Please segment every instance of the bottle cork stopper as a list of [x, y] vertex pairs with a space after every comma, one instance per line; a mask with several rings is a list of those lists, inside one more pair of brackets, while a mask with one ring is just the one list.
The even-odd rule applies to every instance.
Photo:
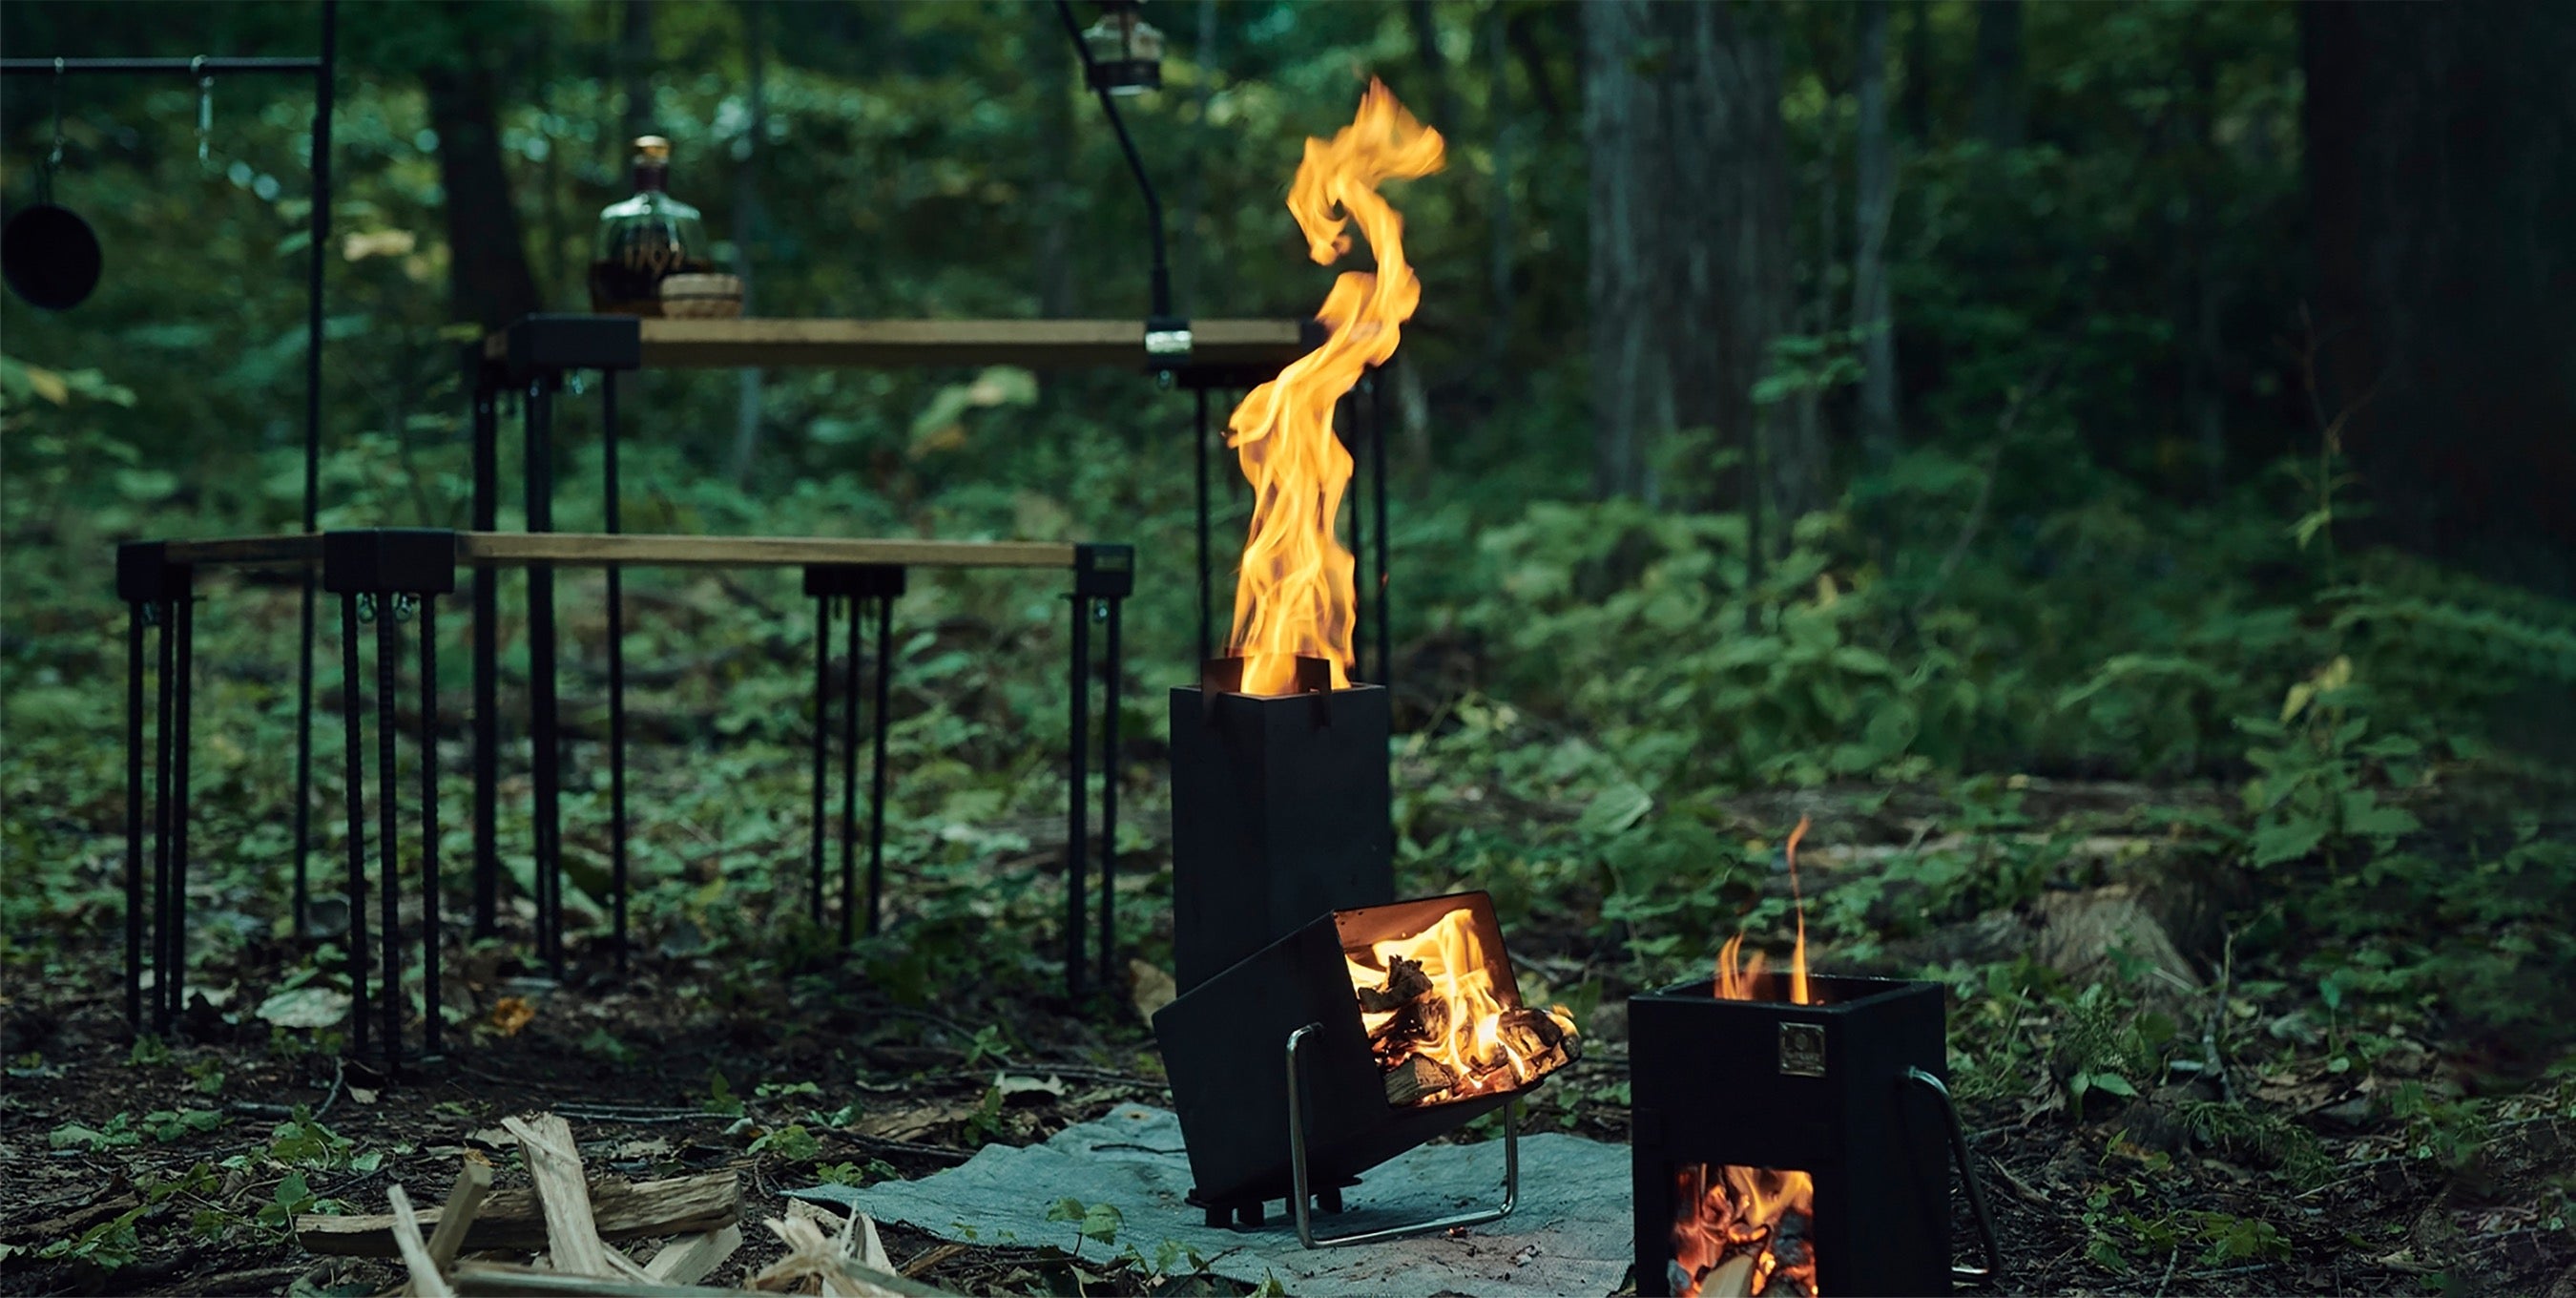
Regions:
[[660, 161], [667, 161], [670, 154], [670, 144], [666, 137], [647, 135], [635, 138], [634, 146], [640, 157]]

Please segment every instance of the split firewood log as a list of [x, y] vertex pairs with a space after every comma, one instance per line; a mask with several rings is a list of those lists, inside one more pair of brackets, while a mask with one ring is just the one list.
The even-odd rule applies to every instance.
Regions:
[[1408, 1057], [1385, 1074], [1385, 1092], [1390, 1105], [1409, 1106], [1454, 1087], [1459, 1080], [1455, 1073], [1438, 1062], [1417, 1054]]
[[1396, 955], [1391, 961], [1385, 986], [1378, 988], [1356, 988], [1356, 995], [1362, 1010], [1371, 1013], [1396, 1012], [1430, 995], [1433, 985], [1419, 962]]

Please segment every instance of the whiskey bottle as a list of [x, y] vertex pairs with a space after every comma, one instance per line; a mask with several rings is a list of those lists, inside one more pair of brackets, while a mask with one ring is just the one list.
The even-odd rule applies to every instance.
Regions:
[[645, 136], [635, 139], [634, 195], [601, 211], [588, 285], [593, 312], [661, 316], [660, 283], [670, 275], [707, 273], [713, 269], [699, 210], [670, 196], [666, 189], [670, 144], [663, 136]]

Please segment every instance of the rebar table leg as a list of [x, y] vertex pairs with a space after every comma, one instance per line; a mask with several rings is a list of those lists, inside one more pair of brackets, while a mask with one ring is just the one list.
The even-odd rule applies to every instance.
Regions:
[[[474, 696], [473, 765], [473, 936], [484, 939], [496, 933], [499, 868], [497, 844], [497, 781], [499, 746], [497, 678], [498, 572], [478, 565], [473, 572], [473, 684]], [[497, 527], [497, 392], [478, 385], [474, 400], [472, 521], [476, 531], [491, 531]]]
[[154, 839], [151, 942], [154, 985], [151, 1001], [155, 1033], [167, 1034], [170, 1026], [165, 995], [168, 982], [167, 935], [170, 923], [169, 894], [172, 843], [171, 838], [174, 697], [176, 644], [170, 626], [175, 615], [171, 602], [165, 597], [158, 605], [158, 621], [155, 746]]
[[1102, 748], [1102, 836], [1100, 885], [1099, 983], [1104, 988], [1116, 986], [1115, 954], [1118, 948], [1115, 919], [1119, 777], [1121, 678], [1121, 599], [1111, 596], [1102, 601], [1106, 616], [1105, 639], [1105, 665], [1106, 677]]
[[[294, 935], [300, 940], [310, 937], [309, 919], [313, 736], [317, 577], [309, 568], [301, 576], [296, 759], [295, 763], [294, 856], [292, 871], [292, 922]], [[313, 504], [308, 493], [306, 532], [314, 531]], [[308, 484], [313, 480], [314, 468], [308, 463]]]
[[142, 883], [144, 770], [144, 648], [146, 615], [143, 603], [130, 603], [127, 648], [126, 739], [127, 778], [125, 902], [125, 1010], [129, 1031], [140, 1032], [141, 1022], [142, 941], [144, 900]]
[[423, 1058], [441, 1054], [442, 1016], [441, 977], [441, 883], [439, 821], [439, 739], [435, 607], [433, 596], [422, 596], [418, 607], [422, 848], [421, 852], [424, 1016]]
[[351, 983], [350, 1050], [361, 1055], [367, 1050], [369, 1032], [366, 915], [364, 780], [360, 706], [361, 681], [358, 644], [358, 595], [346, 592], [342, 595], [341, 638], [342, 656], [348, 858], [347, 881], [349, 915], [347, 935], [349, 975]]
[[[564, 925], [560, 847], [560, 761], [556, 660], [557, 646], [552, 568], [541, 564], [529, 568], [533, 818], [540, 955], [558, 980], [564, 975]], [[542, 377], [530, 383], [524, 405], [527, 528], [532, 532], [551, 532], [552, 445], [547, 381]]]
[[884, 875], [884, 840], [886, 815], [887, 755], [892, 657], [891, 638], [891, 611], [895, 596], [884, 593], [877, 600], [877, 651], [875, 664], [871, 788], [870, 856], [868, 886], [868, 932], [872, 937], [881, 931]]
[[823, 594], [816, 598], [814, 704], [812, 739], [812, 784], [811, 843], [808, 898], [810, 919], [817, 927], [822, 923], [826, 842], [828, 835], [827, 813], [829, 728], [831, 717], [829, 706], [829, 650], [833, 619], [833, 597]]
[[1089, 743], [1089, 624], [1093, 600], [1089, 595], [1076, 594], [1072, 599], [1073, 624], [1070, 645], [1070, 689], [1068, 835], [1065, 864], [1066, 918], [1066, 977], [1069, 998], [1078, 1002], [1083, 995], [1088, 851], [1086, 815], [1089, 800], [1087, 758]]
[[401, 932], [399, 914], [398, 766], [395, 713], [399, 657], [397, 616], [398, 596], [376, 596], [376, 721], [378, 748], [378, 890], [381, 908], [380, 941], [383, 974], [379, 985], [383, 1056], [389, 1077], [399, 1068], [401, 1033]]
[[[610, 821], [614, 959], [616, 971], [622, 975], [627, 971], [629, 942], [628, 929], [629, 849], [627, 838], [622, 593], [622, 569], [612, 564], [606, 569], [607, 663], [609, 699], [611, 800]], [[621, 494], [618, 469], [619, 435], [616, 400], [617, 373], [602, 371], [604, 527], [609, 534], [621, 533]]]
[[847, 659], [844, 666], [842, 729], [842, 786], [840, 884], [840, 940], [845, 949], [853, 942], [857, 908], [855, 861], [857, 834], [857, 733], [862, 642], [861, 598], [851, 597], [847, 639]]
[[193, 636], [193, 568], [178, 564], [171, 569], [173, 589], [171, 629], [177, 640], [174, 699], [174, 752], [171, 867], [170, 876], [170, 916], [166, 939], [167, 961], [159, 985], [166, 989], [165, 1012], [174, 1023], [184, 1008], [184, 988], [186, 979], [187, 887], [192, 771]]

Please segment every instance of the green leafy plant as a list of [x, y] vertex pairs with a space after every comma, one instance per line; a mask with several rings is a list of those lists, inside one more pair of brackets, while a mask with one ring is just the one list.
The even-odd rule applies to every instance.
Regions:
[[1075, 1229], [1075, 1239], [1071, 1252], [1078, 1259], [1082, 1240], [1091, 1239], [1106, 1245], [1114, 1244], [1123, 1223], [1123, 1214], [1113, 1205], [1105, 1203], [1087, 1205], [1074, 1197], [1064, 1197], [1051, 1206], [1045, 1216], [1046, 1221], [1072, 1223]]

